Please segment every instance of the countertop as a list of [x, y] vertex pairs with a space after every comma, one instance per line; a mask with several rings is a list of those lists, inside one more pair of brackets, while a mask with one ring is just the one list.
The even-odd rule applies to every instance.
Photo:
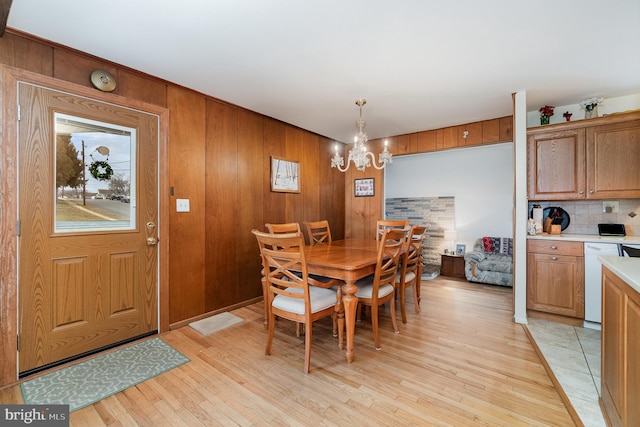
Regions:
[[560, 240], [575, 241], [597, 243], [607, 243], [640, 244], [640, 236], [610, 237], [606, 236], [577, 234], [562, 233], [558, 235], [553, 235], [546, 233], [542, 233], [534, 236], [530, 235], [527, 236], [528, 239], [551, 240]]
[[632, 287], [636, 292], [640, 292], [640, 258], [606, 256], [605, 256], [598, 257], [602, 265], [608, 268], [619, 277]]

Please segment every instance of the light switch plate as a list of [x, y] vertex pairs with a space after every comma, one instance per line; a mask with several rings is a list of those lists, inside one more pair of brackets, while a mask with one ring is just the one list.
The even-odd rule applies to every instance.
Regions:
[[189, 212], [190, 210], [190, 200], [188, 199], [176, 199], [176, 212]]

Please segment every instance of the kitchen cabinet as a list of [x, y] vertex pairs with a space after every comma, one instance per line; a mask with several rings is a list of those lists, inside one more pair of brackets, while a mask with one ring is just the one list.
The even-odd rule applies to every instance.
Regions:
[[586, 129], [587, 156], [587, 198], [605, 199], [618, 198], [640, 198], [640, 192], [640, 133], [640, 119], [631, 121], [598, 126], [591, 126]]
[[529, 200], [566, 200], [640, 198], [640, 170], [637, 166], [640, 160], [640, 113], [630, 113], [528, 129], [527, 149], [528, 165], [527, 175]]
[[605, 266], [603, 270], [603, 300], [601, 374], [601, 405], [603, 409], [603, 413], [611, 426], [636, 426], [640, 425], [640, 360], [640, 333], [640, 294]]
[[585, 129], [570, 129], [568, 130], [558, 130], [528, 135], [527, 147], [528, 167], [527, 173], [528, 177], [528, 194], [530, 200], [557, 200], [580, 199], [584, 198], [586, 157], [585, 134]]
[[583, 242], [551, 240], [527, 240], [527, 309], [575, 318], [584, 319], [584, 265]]

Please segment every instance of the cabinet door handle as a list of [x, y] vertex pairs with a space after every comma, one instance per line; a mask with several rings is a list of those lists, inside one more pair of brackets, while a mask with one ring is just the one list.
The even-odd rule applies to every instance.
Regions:
[[555, 261], [557, 260], [557, 257], [556, 256], [552, 256], [552, 260]]
[[556, 245], [552, 245], [551, 248], [552, 250], [556, 250], [557, 248], [557, 246]]
[[590, 190], [589, 193], [592, 194], [594, 193], [594, 190]]
[[581, 190], [580, 189], [579, 194], [584, 194], [584, 192], [585, 191]]

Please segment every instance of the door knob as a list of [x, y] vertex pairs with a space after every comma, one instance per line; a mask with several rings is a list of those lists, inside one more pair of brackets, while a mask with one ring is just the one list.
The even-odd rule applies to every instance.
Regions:
[[154, 246], [158, 243], [158, 239], [154, 237], [148, 237], [146, 240], [147, 245], [150, 246]]

